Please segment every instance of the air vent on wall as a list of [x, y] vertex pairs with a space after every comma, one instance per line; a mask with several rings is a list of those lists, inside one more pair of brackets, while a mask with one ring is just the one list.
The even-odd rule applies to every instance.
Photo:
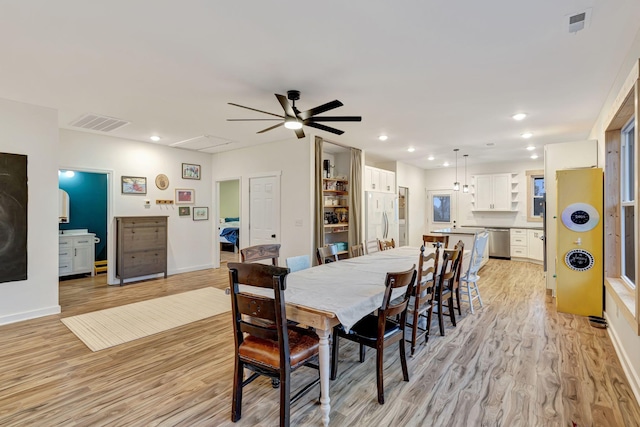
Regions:
[[69, 124], [72, 126], [84, 129], [105, 132], [110, 132], [121, 127], [128, 125], [130, 122], [115, 118], [89, 113], [84, 115]]
[[579, 31], [589, 27], [591, 14], [591, 8], [582, 11], [571, 14], [565, 16], [565, 19], [568, 19], [568, 27], [569, 33], [576, 33]]

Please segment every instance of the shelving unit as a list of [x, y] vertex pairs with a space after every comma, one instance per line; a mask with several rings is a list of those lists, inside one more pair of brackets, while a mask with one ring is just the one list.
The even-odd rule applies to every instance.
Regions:
[[323, 196], [324, 218], [324, 244], [343, 244], [344, 248], [338, 251], [338, 255], [344, 256], [348, 254], [347, 240], [349, 211], [348, 200], [348, 180], [337, 178], [323, 178]]

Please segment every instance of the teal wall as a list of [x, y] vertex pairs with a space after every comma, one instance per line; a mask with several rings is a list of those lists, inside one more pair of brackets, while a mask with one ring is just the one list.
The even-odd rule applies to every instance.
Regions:
[[67, 192], [69, 196], [70, 209], [69, 214], [70, 222], [66, 224], [59, 224], [59, 230], [78, 229], [88, 229], [90, 233], [95, 233], [100, 240], [96, 247], [96, 260], [107, 260], [107, 175], [97, 173], [75, 172], [73, 177], [68, 177], [63, 173], [59, 175], [59, 188]]

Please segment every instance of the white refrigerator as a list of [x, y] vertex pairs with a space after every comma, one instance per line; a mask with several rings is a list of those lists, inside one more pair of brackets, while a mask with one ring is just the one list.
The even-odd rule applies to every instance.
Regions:
[[399, 231], [398, 208], [398, 196], [392, 193], [388, 193], [369, 191], [365, 191], [365, 237], [366, 241], [375, 239], [388, 240], [394, 239], [398, 244]]

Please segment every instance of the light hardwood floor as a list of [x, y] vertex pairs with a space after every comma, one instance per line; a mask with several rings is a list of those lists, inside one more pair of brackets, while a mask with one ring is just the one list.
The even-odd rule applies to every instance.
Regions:
[[[410, 382], [403, 382], [395, 345], [385, 353], [385, 406], [376, 402], [374, 356], [370, 350], [364, 364], [358, 363], [356, 346], [342, 341], [338, 379], [331, 383], [331, 426], [573, 426], [640, 426], [640, 409], [634, 398], [606, 331], [590, 327], [584, 318], [558, 313], [545, 292], [541, 266], [493, 259], [481, 272], [480, 288], [486, 305], [473, 315], [464, 312], [457, 329], [448, 324], [445, 338], [435, 334], [409, 361]], [[61, 314], [0, 327], [0, 426], [206, 426], [233, 425], [230, 421], [233, 350], [230, 314], [222, 314], [163, 333], [94, 353], [65, 328], [59, 318], [209, 286], [227, 288], [227, 268], [183, 274], [121, 287], [106, 287], [104, 276], [60, 282]], [[273, 426], [278, 424], [278, 394], [266, 379], [259, 379], [245, 388], [243, 416], [236, 426]], [[315, 390], [291, 407], [293, 426], [321, 425]], [[313, 374], [297, 370], [292, 376], [293, 388], [307, 380]]]

